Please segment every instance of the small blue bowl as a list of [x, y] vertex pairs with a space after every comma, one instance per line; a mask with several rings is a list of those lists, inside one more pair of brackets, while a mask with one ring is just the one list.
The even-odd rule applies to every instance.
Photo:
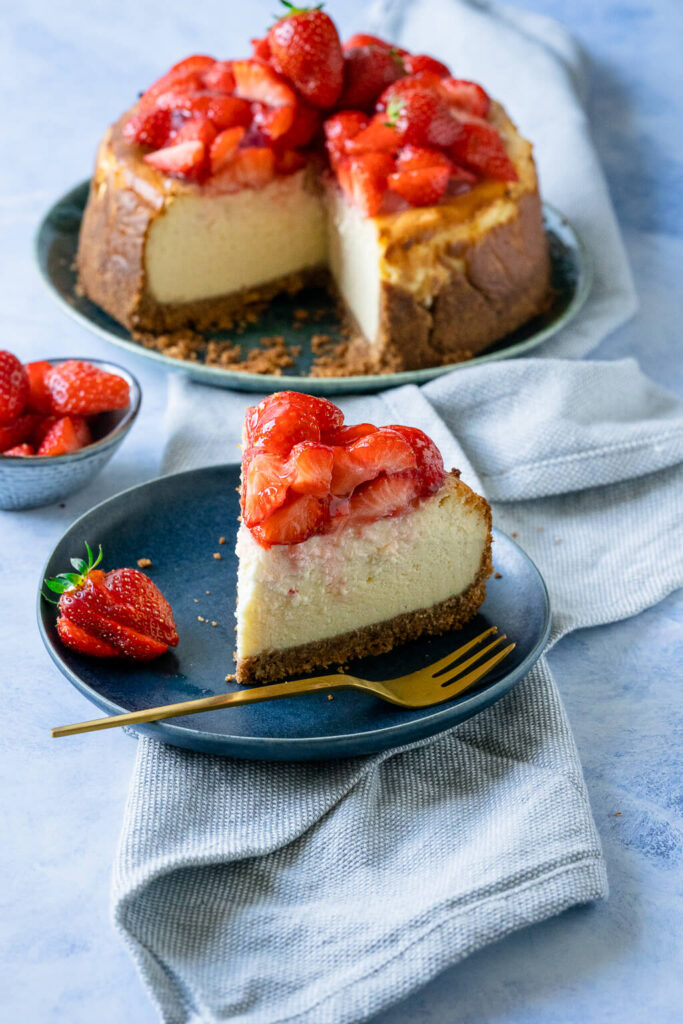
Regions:
[[[99, 473], [111, 458], [128, 432], [139, 411], [141, 400], [141, 388], [133, 374], [117, 364], [87, 357], [78, 357], [105, 371], [116, 374], [128, 382], [130, 393], [130, 402], [127, 408], [100, 414], [90, 420], [94, 442], [79, 450], [62, 456], [31, 456], [17, 457], [0, 455], [0, 509], [17, 510], [49, 505], [83, 488]], [[46, 360], [54, 366], [67, 362], [65, 358]]]

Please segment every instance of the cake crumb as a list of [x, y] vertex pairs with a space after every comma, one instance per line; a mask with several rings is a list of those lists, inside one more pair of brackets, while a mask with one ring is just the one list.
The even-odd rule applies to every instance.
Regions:
[[495, 580], [496, 579], [500, 579], [502, 578], [502, 574], [500, 572], [496, 572], [494, 575]]
[[328, 701], [332, 701], [334, 700], [334, 696], [332, 694], [328, 694]]
[[206, 595], [210, 595], [210, 590], [207, 590], [205, 591]]
[[211, 623], [212, 627], [216, 627], [217, 626], [217, 622], [214, 620], [212, 620]]
[[197, 616], [198, 620], [198, 621], [203, 622], [205, 621], [205, 618], [203, 616], [199, 615]]
[[233, 674], [229, 674], [225, 676], [225, 682], [229, 682], [234, 680], [235, 679], [235, 675]]
[[140, 569], [149, 568], [152, 564], [152, 560], [146, 557], [142, 557], [137, 560], [137, 564]]
[[194, 603], [199, 603], [199, 599], [196, 598], [192, 600], [194, 600]]
[[222, 555], [218, 552], [214, 552], [213, 554], [213, 558], [216, 560], [222, 560]]
[[511, 535], [512, 538], [515, 539], [518, 537], [518, 533], [516, 532], [512, 532]]
[[620, 811], [614, 812], [614, 814], [615, 817], [622, 816], [622, 812]]
[[223, 545], [226, 543], [226, 539], [224, 536], [220, 536], [218, 540], [219, 545]]

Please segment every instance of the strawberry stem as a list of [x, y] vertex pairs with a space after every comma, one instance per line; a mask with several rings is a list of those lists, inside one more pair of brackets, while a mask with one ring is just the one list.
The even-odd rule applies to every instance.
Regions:
[[[77, 589], [84, 584], [90, 572], [100, 564], [103, 554], [101, 544], [96, 559], [87, 541], [85, 541], [87, 560], [74, 558], [70, 560], [75, 572], [62, 573], [53, 578], [45, 578], [45, 584], [53, 593], [62, 594]], [[46, 600], [56, 604], [52, 599], [43, 594]]]

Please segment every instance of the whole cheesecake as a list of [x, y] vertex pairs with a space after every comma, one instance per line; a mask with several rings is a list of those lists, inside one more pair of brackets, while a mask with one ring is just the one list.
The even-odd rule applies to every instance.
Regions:
[[279, 392], [247, 411], [244, 430], [241, 499], [242, 516], [238, 532], [237, 680], [242, 683], [264, 682], [303, 674], [328, 665], [386, 651], [416, 637], [458, 628], [475, 615], [485, 598], [487, 577], [491, 574], [491, 513], [487, 502], [460, 480], [457, 470], [446, 474], [437, 447], [421, 430], [402, 426], [344, 425], [341, 411], [328, 401], [297, 393]]
[[287, 14], [255, 45], [253, 58], [229, 62], [195, 55], [174, 66], [107, 133], [100, 146], [80, 236], [77, 264], [81, 291], [130, 330], [158, 334], [186, 329], [229, 328], [279, 292], [295, 292], [312, 282], [329, 281], [339, 299], [358, 352], [379, 371], [435, 365], [474, 355], [543, 310], [549, 295], [549, 257], [531, 145], [521, 137], [503, 109], [476, 84], [452, 77], [446, 65], [366, 35], [354, 36], [342, 47], [332, 21], [318, 9]]

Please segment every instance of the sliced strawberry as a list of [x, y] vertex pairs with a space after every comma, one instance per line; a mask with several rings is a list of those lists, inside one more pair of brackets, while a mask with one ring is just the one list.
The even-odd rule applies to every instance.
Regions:
[[365, 153], [342, 160], [337, 169], [339, 183], [354, 204], [367, 216], [373, 216], [378, 213], [382, 205], [387, 186], [387, 178], [394, 170], [394, 161], [389, 153]]
[[31, 441], [33, 432], [40, 419], [39, 415], [31, 413], [25, 413], [5, 423], [0, 423], [0, 451], [4, 451], [24, 442]]
[[376, 112], [381, 113], [386, 111], [392, 101], [405, 100], [412, 92], [430, 92], [437, 98], [441, 98], [441, 86], [442, 80], [439, 76], [429, 72], [423, 72], [417, 75], [408, 75], [399, 79], [387, 87], [380, 96], [375, 107]]
[[260, 189], [273, 180], [275, 173], [275, 157], [273, 151], [267, 147], [257, 147], [247, 146], [236, 151], [231, 159], [215, 178], [223, 185], [237, 189], [246, 188]]
[[219, 133], [211, 144], [209, 154], [211, 173], [215, 174], [230, 162], [236, 152], [245, 132], [245, 128], [241, 126], [227, 129]]
[[235, 80], [232, 70], [232, 61], [229, 60], [225, 61], [215, 61], [212, 67], [203, 73], [203, 82], [207, 89], [215, 90], [219, 92], [230, 94], [234, 91], [235, 85]]
[[248, 102], [237, 97], [224, 95], [212, 97], [207, 106], [206, 115], [219, 131], [238, 126], [248, 127], [251, 119], [251, 109]]
[[57, 456], [71, 453], [80, 449], [91, 443], [92, 438], [89, 426], [83, 417], [76, 415], [72, 416], [65, 416], [57, 420], [45, 436], [38, 449], [37, 456]]
[[381, 473], [395, 473], [417, 468], [416, 457], [409, 442], [398, 433], [390, 429], [383, 428], [366, 435], [347, 446], [334, 448], [334, 463], [330, 488], [333, 495], [342, 496], [350, 494], [353, 489], [365, 482], [376, 478]]
[[19, 457], [31, 456], [36, 454], [34, 447], [27, 443], [21, 443], [1, 453], [6, 456]]
[[419, 483], [415, 473], [409, 472], [391, 476], [383, 475], [361, 486], [354, 492], [349, 501], [348, 514], [355, 519], [365, 519], [374, 520], [394, 515], [407, 507], [419, 494]]
[[243, 475], [242, 486], [243, 497], [242, 504], [242, 514], [245, 524], [250, 528], [262, 522], [284, 503], [286, 499], [290, 477], [285, 457], [256, 449], [245, 453], [242, 471]]
[[397, 171], [409, 171], [435, 167], [451, 167], [451, 160], [440, 150], [428, 147], [424, 147], [408, 144], [399, 151], [397, 158]]
[[232, 70], [235, 78], [235, 95], [251, 102], [259, 102], [271, 107], [294, 106], [296, 102], [296, 94], [287, 81], [267, 64], [257, 60], [234, 61]]
[[0, 350], [0, 423], [5, 423], [14, 419], [21, 414], [28, 400], [30, 391], [29, 380], [26, 370], [18, 358], [9, 351]]
[[274, 393], [264, 399], [256, 406], [248, 408], [245, 417], [245, 436], [246, 444], [287, 455], [293, 446], [302, 441], [319, 441], [322, 433], [329, 433], [340, 428], [343, 423], [343, 415], [340, 409], [330, 401], [298, 392], [285, 391]]
[[32, 430], [31, 439], [35, 448], [38, 449], [50, 430], [60, 417], [53, 415], [49, 415], [37, 418], [37, 422]]
[[278, 139], [278, 145], [283, 148], [292, 149], [308, 146], [319, 132], [322, 124], [322, 113], [302, 101], [297, 104], [293, 123], [289, 130]]
[[326, 503], [311, 495], [296, 495], [291, 498], [262, 523], [254, 528], [252, 532], [258, 541], [264, 546], [297, 544], [322, 531], [327, 519], [327, 510]]
[[210, 120], [202, 118], [187, 120], [174, 138], [174, 146], [187, 142], [200, 141], [205, 147], [210, 148], [218, 132]]
[[507, 153], [502, 139], [494, 127], [484, 122], [472, 122], [461, 123], [461, 131], [457, 139], [450, 147], [450, 152], [456, 162], [481, 173], [484, 177], [505, 181], [517, 181], [518, 177], [516, 169]]
[[383, 152], [396, 153], [402, 143], [402, 137], [395, 124], [388, 122], [385, 113], [374, 116], [366, 127], [353, 137], [347, 140], [345, 147], [347, 153], [351, 155], [366, 153]]
[[37, 413], [47, 414], [51, 412], [51, 398], [46, 381], [46, 375], [51, 371], [52, 367], [50, 363], [44, 360], [26, 364], [25, 368], [29, 383], [29, 395], [27, 405], [29, 409]]
[[450, 69], [443, 63], [427, 55], [419, 55], [407, 54], [403, 59], [407, 74], [414, 75], [424, 72], [428, 72], [436, 75], [440, 77], [450, 75]]
[[270, 28], [267, 36], [270, 52], [269, 62], [294, 85], [299, 93], [313, 106], [324, 109], [332, 107], [338, 102], [343, 83], [344, 59], [339, 36], [332, 20], [319, 8], [308, 9], [295, 7], [291, 4], [285, 4], [290, 10]]
[[413, 206], [427, 206], [436, 204], [446, 192], [450, 175], [450, 168], [445, 166], [402, 171], [390, 175], [388, 179], [388, 186]]
[[254, 123], [271, 142], [281, 138], [291, 129], [294, 123], [296, 107], [292, 106], [287, 106], [272, 108], [256, 103], [253, 106], [253, 117]]
[[305, 156], [295, 149], [280, 150], [279, 146], [275, 153], [275, 166], [277, 175], [285, 175], [293, 173], [299, 170], [305, 166], [307, 162]]
[[342, 426], [336, 430], [325, 433], [323, 433], [323, 439], [327, 444], [335, 446], [347, 445], [358, 439], [376, 431], [377, 427], [368, 423], [363, 423], [356, 425]]
[[171, 146], [146, 155], [143, 160], [163, 173], [176, 176], [192, 177], [199, 174], [204, 164], [206, 155], [206, 147], [201, 141], [190, 141]]
[[463, 110], [474, 116], [486, 119], [490, 109], [490, 98], [484, 89], [476, 83], [445, 76], [441, 82], [442, 93], [448, 102], [458, 109]]
[[60, 414], [90, 416], [102, 412], [126, 408], [130, 400], [129, 384], [117, 374], [110, 373], [81, 360], [68, 360], [51, 369], [45, 378], [51, 397], [52, 411]]
[[327, 119], [323, 125], [326, 142], [326, 147], [333, 166], [346, 155], [346, 142], [358, 135], [369, 124], [369, 117], [357, 111], [342, 111]]
[[151, 108], [143, 106], [127, 121], [122, 130], [124, 138], [130, 143], [157, 149], [164, 147], [169, 140], [173, 129], [172, 111], [168, 109]]
[[417, 473], [421, 486], [421, 494], [427, 494], [434, 493], [442, 484], [445, 477], [443, 459], [435, 443], [422, 431], [418, 428], [399, 425], [392, 425], [389, 429], [399, 434], [410, 444], [416, 459], [417, 467]]
[[110, 618], [114, 618], [120, 623], [131, 627], [151, 638], [170, 646], [177, 644], [178, 639], [171, 607], [152, 580], [137, 569], [129, 568], [120, 568], [106, 573], [102, 582], [112, 600], [107, 613]]
[[301, 442], [294, 446], [287, 461], [291, 490], [297, 493], [313, 495], [320, 498], [324, 498], [329, 494], [333, 468], [334, 454], [332, 447], [316, 442]]
[[257, 38], [251, 40], [252, 48], [252, 56], [253, 58], [267, 63], [270, 59], [270, 45], [267, 37], [261, 38], [261, 39]]
[[344, 86], [338, 105], [344, 109], [357, 109], [372, 112], [375, 102], [386, 87], [406, 73], [406, 68], [399, 54], [384, 46], [366, 45], [345, 49]]
[[203, 77], [212, 67], [215, 63], [215, 59], [205, 55], [193, 55], [175, 64], [171, 69], [148, 88], [143, 96], [143, 101], [150, 101], [171, 89], [180, 86], [187, 89], [192, 87], [201, 88], [203, 81]]
[[86, 655], [102, 658], [121, 656], [119, 650], [113, 646], [91, 635], [68, 619], [60, 616], [57, 621], [57, 632], [64, 645]]

